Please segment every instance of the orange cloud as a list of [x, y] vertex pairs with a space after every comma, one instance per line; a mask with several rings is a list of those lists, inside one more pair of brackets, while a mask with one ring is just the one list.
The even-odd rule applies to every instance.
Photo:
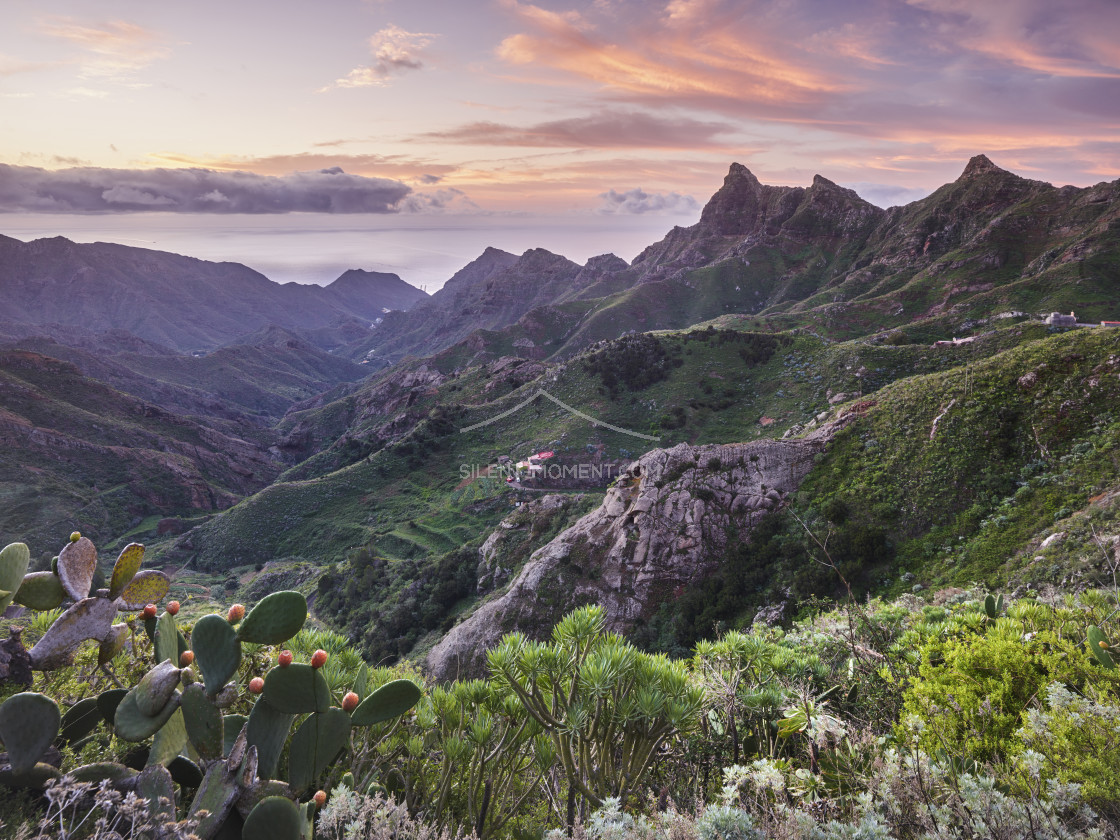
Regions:
[[664, 24], [646, 38], [629, 38], [629, 47], [599, 36], [584, 19], [547, 11], [528, 4], [507, 4], [532, 31], [509, 36], [498, 46], [498, 58], [516, 65], [543, 65], [573, 74], [612, 90], [655, 97], [711, 97], [772, 104], [815, 101], [825, 95], [848, 89], [848, 85], [802, 61], [790, 59], [787, 50], [773, 49], [764, 38], [753, 38], [748, 31], [713, 28], [695, 4], [672, 3]]

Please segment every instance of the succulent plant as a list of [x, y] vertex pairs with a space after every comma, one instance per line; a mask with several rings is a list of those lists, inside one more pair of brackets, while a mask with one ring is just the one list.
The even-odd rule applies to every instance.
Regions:
[[1098, 626], [1094, 625], [1087, 628], [1087, 644], [1090, 651], [1098, 663], [1107, 668], [1115, 668], [1115, 663], [1110, 652], [1111, 646], [1103, 631]]
[[302, 629], [307, 617], [307, 600], [301, 593], [292, 591], [278, 591], [270, 594], [260, 601], [244, 618], [237, 631], [237, 637], [239, 641], [258, 644], [276, 645], [288, 640]]
[[25, 575], [30, 561], [30, 552], [28, 546], [23, 543], [12, 543], [0, 551], [0, 592], [4, 593], [0, 598], [0, 613], [12, 602], [14, 595], [18, 590]]
[[994, 620], [1003, 612], [1004, 604], [1003, 594], [997, 596], [990, 593], [985, 597], [984, 606], [985, 613], [989, 619]]
[[49, 571], [31, 573], [24, 576], [18, 587], [14, 601], [35, 611], [45, 611], [58, 608], [66, 600], [66, 594], [57, 575]]
[[105, 665], [122, 649], [127, 637], [127, 625], [112, 623], [117, 612], [133, 610], [163, 597], [169, 591], [170, 581], [163, 572], [152, 570], [139, 571], [145, 550], [142, 545], [134, 543], [124, 547], [114, 566], [108, 587], [91, 594], [91, 588], [97, 575], [97, 551], [92, 541], [75, 532], [52, 563], [52, 571], [26, 573], [31, 554], [25, 544], [13, 543], [0, 552], [0, 610], [13, 600], [35, 611], [55, 610], [69, 599], [73, 602], [52, 625], [30, 652], [32, 667], [37, 670], [53, 670], [70, 664], [79, 646], [88, 639], [100, 642], [99, 664]]
[[11, 773], [18, 776], [31, 770], [57, 737], [61, 723], [61, 714], [56, 703], [44, 695], [32, 692], [23, 692], [8, 698], [0, 707], [0, 738], [8, 753]]
[[[204, 839], [216, 836], [235, 809], [244, 821], [243, 836], [311, 840], [315, 805], [295, 803], [299, 794], [311, 788], [349, 742], [351, 728], [389, 720], [406, 712], [420, 698], [420, 689], [408, 680], [391, 683], [358, 703], [365, 690], [364, 670], [344, 709], [332, 706], [332, 693], [322, 673], [311, 665], [280, 663], [262, 680], [250, 716], [221, 714], [237, 697], [236, 675], [242, 660], [241, 643], [278, 645], [298, 633], [307, 619], [307, 602], [301, 593], [284, 591], [268, 595], [246, 615], [238, 604], [226, 615], [206, 615], [194, 625], [189, 643], [176, 624], [175, 609], [146, 611], [142, 623], [153, 644], [156, 663], [132, 689], [114, 689], [76, 703], [62, 716], [55, 701], [33, 691], [13, 696], [0, 707], [0, 732], [12, 764], [0, 769], [0, 783], [39, 789], [61, 773], [42, 760], [53, 743], [80, 745], [105, 721], [122, 741], [151, 742], [134, 763], [99, 762], [74, 769], [77, 779], [107, 781], [122, 790], [134, 790], [148, 801], [150, 813], [174, 817], [175, 786], [197, 789], [187, 811], [200, 822], [195, 834]], [[170, 582], [161, 572], [140, 570], [144, 549], [139, 543], [126, 546], [115, 563], [107, 588], [90, 595], [98, 558], [92, 542], [78, 535], [59, 552], [56, 571], [26, 574], [25, 547], [18, 543], [0, 552], [0, 584], [11, 580], [21, 603], [34, 609], [59, 607], [68, 597], [75, 602], [54, 622], [29, 654], [34, 668], [45, 670], [70, 664], [79, 645], [90, 638], [99, 642], [99, 663], [105, 665], [124, 647], [130, 631], [127, 623], [112, 624], [118, 612], [138, 610], [165, 597]], [[275, 780], [285, 748], [289, 756], [286, 782]], [[292, 726], [301, 715], [303, 720], [293, 734]]]

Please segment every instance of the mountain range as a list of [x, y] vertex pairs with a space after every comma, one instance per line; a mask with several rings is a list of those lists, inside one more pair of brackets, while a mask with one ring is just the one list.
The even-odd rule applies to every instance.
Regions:
[[86, 331], [126, 330], [137, 337], [184, 352], [213, 350], [269, 325], [308, 331], [306, 335], [322, 347], [339, 346], [339, 332], [365, 328], [388, 310], [406, 308], [428, 296], [393, 274], [350, 270], [325, 287], [293, 283], [279, 284], [241, 264], [210, 262], [174, 254], [107, 243], [78, 244], [61, 237], [24, 242], [0, 236], [0, 333], [5, 325], [54, 325]]
[[[315, 595], [320, 618], [345, 629], [375, 657], [422, 657], [440, 675], [479, 665], [464, 653], [483, 644], [485, 624], [533, 632], [582, 599], [611, 603], [610, 625], [665, 651], [711, 630], [711, 622], [748, 622], [757, 610], [836, 591], [837, 579], [815, 565], [806, 528], [829, 535], [834, 565], [861, 592], [968, 580], [1040, 582], [1096, 573], [1071, 547], [1038, 549], [1055, 524], [1097, 522], [1120, 492], [1112, 464], [1120, 331], [1057, 332], [1038, 316], [1074, 310], [1082, 322], [1120, 319], [1120, 181], [1084, 188], [1058, 187], [1013, 175], [980, 154], [957, 180], [906, 206], [881, 209], [819, 175], [808, 187], [769, 186], [735, 163], [694, 226], [675, 228], [629, 263], [608, 253], [581, 265], [538, 248], [517, 256], [490, 247], [429, 298], [393, 276], [350, 271], [327, 287], [278, 286], [248, 268], [117, 246], [0, 239], [0, 314], [6, 387], [7, 461], [0, 461], [1, 537], [47, 541], [76, 527], [103, 540], [143, 539], [161, 561], [208, 576], [251, 577], [256, 566]], [[494, 467], [545, 450], [559, 466], [595, 468], [597, 477], [510, 484]], [[104, 453], [135, 448], [110, 469]], [[158, 522], [170, 517], [181, 523], [160, 537]], [[723, 516], [727, 529], [694, 528]]]

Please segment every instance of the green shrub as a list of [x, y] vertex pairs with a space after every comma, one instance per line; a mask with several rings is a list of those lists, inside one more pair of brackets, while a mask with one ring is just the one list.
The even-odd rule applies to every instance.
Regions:
[[920, 671], [905, 693], [904, 712], [916, 716], [926, 723], [918, 742], [931, 753], [943, 750], [951, 756], [991, 762], [1021, 752], [1023, 743], [1016, 736], [1030, 707], [1043, 695], [1047, 686], [1056, 680], [1083, 692], [1091, 687], [1120, 686], [1120, 677], [1097, 666], [1080, 645], [1052, 629], [1026, 630], [1019, 621], [1005, 617], [991, 623], [984, 634], [934, 639], [922, 647]]
[[1020, 759], [1020, 763], [1028, 772], [1036, 770], [1048, 778], [1080, 784], [1084, 799], [1097, 810], [1111, 810], [1114, 816], [1120, 815], [1117, 801], [1120, 788], [1120, 707], [1114, 697], [1099, 695], [1092, 699], [1073, 693], [1061, 682], [1053, 682], [1045, 689], [1045, 704], [1028, 712], [1026, 722], [1019, 734], [1028, 750]]

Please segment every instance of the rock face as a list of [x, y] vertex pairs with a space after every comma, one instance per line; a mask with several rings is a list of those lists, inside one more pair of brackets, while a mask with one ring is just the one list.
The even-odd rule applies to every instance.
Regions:
[[547, 494], [542, 497], [526, 502], [512, 514], [504, 518], [479, 548], [479, 556], [477, 592], [482, 596], [508, 583], [519, 558], [523, 559], [526, 553], [524, 545], [531, 542], [534, 532], [549, 526], [554, 517], [567, 514], [583, 499], [582, 495], [558, 494]]
[[[478, 674], [484, 667], [486, 652], [507, 632], [520, 631], [532, 637], [543, 637], [563, 614], [584, 603], [599, 603], [607, 610], [607, 628], [623, 633], [687, 585], [713, 571], [728, 547], [729, 534], [744, 540], [765, 514], [781, 506], [808, 473], [815, 457], [854, 414], [824, 425], [807, 438], [781, 441], [765, 440], [739, 444], [692, 446], [686, 444], [651, 451], [632, 464], [598, 509], [584, 516], [532, 555], [502, 596], [483, 605], [466, 620], [452, 629], [431, 651], [425, 665], [438, 680]], [[503, 538], [499, 533], [484, 544], [490, 555]]]

